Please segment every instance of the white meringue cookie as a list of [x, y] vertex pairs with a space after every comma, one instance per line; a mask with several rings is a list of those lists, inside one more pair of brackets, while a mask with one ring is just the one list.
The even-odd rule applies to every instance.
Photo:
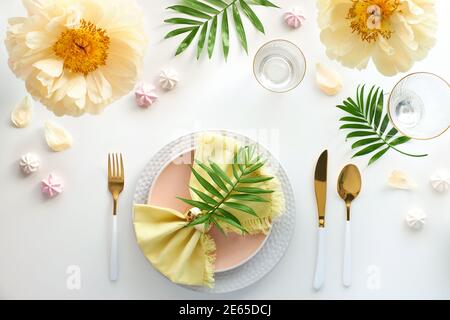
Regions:
[[57, 124], [50, 121], [45, 122], [45, 137], [48, 145], [52, 150], [56, 152], [60, 152], [65, 150], [71, 147], [73, 140], [71, 134], [65, 129], [61, 126]]
[[318, 86], [322, 92], [329, 96], [335, 95], [343, 88], [342, 81], [342, 77], [334, 70], [327, 67], [320, 63], [316, 63], [316, 82]]
[[159, 78], [159, 82], [161, 87], [165, 90], [170, 90], [174, 89], [177, 85], [179, 81], [179, 77], [177, 72], [175, 70], [171, 69], [166, 69], [161, 71]]
[[408, 213], [405, 219], [405, 221], [410, 228], [415, 229], [417, 230], [422, 228], [425, 224], [427, 215], [426, 214], [423, 210], [419, 209], [413, 209], [408, 212]]
[[31, 153], [26, 153], [28, 154], [23, 155], [20, 160], [19, 162], [19, 166], [21, 170], [24, 174], [29, 175], [35, 172], [39, 169], [40, 165], [40, 161], [38, 157], [35, 155]]
[[450, 186], [450, 176], [448, 172], [442, 170], [438, 170], [440, 171], [436, 171], [430, 178], [430, 181], [432, 188], [438, 192], [442, 193], [447, 192]]
[[393, 170], [390, 174], [388, 178], [388, 185], [394, 188], [402, 189], [407, 190], [415, 188], [417, 185], [407, 174], [401, 171], [397, 170]]
[[284, 19], [287, 25], [292, 28], [298, 28], [303, 25], [306, 20], [306, 18], [304, 14], [302, 9], [299, 7], [295, 7], [290, 10], [286, 11], [284, 15]]
[[32, 116], [32, 102], [31, 98], [27, 95], [22, 100], [13, 110], [11, 114], [11, 121], [16, 128], [24, 128], [28, 126], [31, 120]]

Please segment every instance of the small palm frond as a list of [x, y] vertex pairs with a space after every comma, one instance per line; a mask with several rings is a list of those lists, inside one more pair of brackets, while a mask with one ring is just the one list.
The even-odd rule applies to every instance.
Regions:
[[365, 155], [376, 152], [369, 161], [368, 165], [372, 164], [384, 155], [388, 150], [392, 149], [407, 156], [416, 157], [424, 157], [428, 154], [421, 154], [417, 155], [407, 153], [398, 149], [397, 146], [408, 142], [410, 138], [399, 134], [397, 129], [391, 125], [388, 113], [384, 109], [384, 95], [383, 91], [380, 87], [372, 86], [368, 94], [365, 96], [365, 85], [358, 86], [355, 99], [349, 97], [336, 107], [348, 113], [348, 116], [340, 117], [340, 121], [346, 123], [340, 126], [340, 129], [349, 129], [352, 131], [346, 135], [346, 140], [353, 138], [359, 139], [351, 145], [352, 149], [356, 149], [361, 148], [352, 157], [356, 157]]
[[265, 161], [255, 152], [257, 147], [253, 145], [240, 148], [233, 159], [232, 168], [233, 176], [229, 177], [218, 164], [211, 161], [207, 164], [196, 160], [196, 163], [207, 175], [211, 180], [206, 180], [196, 169], [192, 168], [192, 173], [204, 190], [203, 191], [190, 187], [190, 188], [201, 200], [197, 201], [178, 197], [182, 201], [201, 210], [202, 214], [186, 226], [191, 226], [204, 223], [217, 225], [220, 231], [218, 221], [226, 223], [240, 230], [245, 233], [246, 231], [237, 218], [228, 209], [233, 209], [257, 217], [256, 212], [248, 204], [252, 202], [269, 202], [261, 195], [272, 193], [274, 191], [258, 187], [258, 184], [274, 178], [270, 176], [253, 175], [256, 171], [265, 165]]
[[[177, 36], [183, 34], [187, 34], [177, 48], [175, 55], [179, 55], [189, 47], [198, 33], [197, 46], [197, 60], [205, 49], [208, 53], [209, 58], [211, 58], [216, 44], [216, 38], [220, 38], [225, 59], [226, 60], [228, 56], [230, 43], [229, 38], [230, 20], [233, 19], [239, 41], [244, 50], [248, 52], [247, 38], [242, 19], [243, 14], [259, 32], [265, 33], [263, 24], [250, 6], [250, 4], [268, 7], [278, 8], [278, 6], [266, 0], [182, 0], [180, 4], [169, 6], [168, 9], [182, 15], [173, 18], [167, 19], [164, 22], [171, 24], [177, 25], [177, 28], [166, 34], [165, 39]], [[219, 17], [221, 17], [221, 21], [219, 23]]]

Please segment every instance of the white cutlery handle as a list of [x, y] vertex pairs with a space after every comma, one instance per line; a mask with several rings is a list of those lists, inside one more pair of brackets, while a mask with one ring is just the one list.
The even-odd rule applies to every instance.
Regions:
[[112, 237], [111, 242], [110, 265], [110, 280], [115, 282], [118, 278], [118, 244], [117, 219], [117, 215], [113, 215], [112, 224], [112, 228], [111, 233]]
[[319, 290], [322, 286], [324, 282], [325, 278], [325, 237], [326, 233], [325, 232], [325, 228], [321, 227], [319, 228], [318, 239], [318, 247], [316, 263], [316, 267], [314, 279], [313, 286], [315, 290]]
[[351, 287], [351, 277], [352, 279], [351, 272], [351, 227], [350, 221], [346, 221], [345, 238], [344, 260], [343, 271], [343, 285], [347, 287]]

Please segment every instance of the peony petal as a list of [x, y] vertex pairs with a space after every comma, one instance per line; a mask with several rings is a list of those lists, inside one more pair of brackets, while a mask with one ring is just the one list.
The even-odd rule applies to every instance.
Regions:
[[401, 4], [404, 4], [407, 8], [406, 10], [411, 14], [418, 16], [424, 14], [424, 10], [419, 6], [414, 3], [414, 1], [410, 0], [406, 0]]
[[48, 145], [53, 151], [58, 152], [64, 151], [72, 146], [73, 139], [71, 134], [65, 129], [61, 126], [55, 123], [47, 120], [44, 126], [45, 130], [45, 138]]
[[29, 16], [38, 15], [42, 14], [44, 6], [41, 0], [22, 0], [24, 6]]
[[44, 59], [46, 60], [41, 60], [33, 64], [33, 66], [42, 71], [48, 75], [55, 78], [60, 76], [62, 74], [64, 63], [64, 61], [60, 59]]
[[55, 101], [59, 101], [63, 99], [63, 98], [66, 94], [66, 86], [69, 81], [69, 78], [63, 73], [55, 82], [52, 88], [50, 93], [53, 94], [53, 99], [54, 97]]
[[100, 103], [109, 99], [112, 97], [112, 89], [111, 84], [107, 81], [102, 72], [98, 70], [88, 75], [86, 79], [88, 96], [90, 100], [94, 103]]
[[391, 17], [391, 21], [394, 29], [395, 30], [397, 35], [408, 48], [413, 51], [417, 50], [417, 49], [419, 45], [415, 40], [414, 32], [412, 28], [406, 21], [404, 17], [399, 14], [395, 14]]
[[394, 48], [390, 45], [386, 39], [380, 35], [379, 36], [377, 40], [377, 43], [381, 50], [382, 50], [389, 56], [393, 55], [395, 52]]
[[44, 32], [35, 31], [27, 33], [26, 38], [26, 44], [28, 48], [32, 49], [36, 49], [42, 47], [44, 47], [47, 39], [46, 35]]
[[86, 94], [86, 89], [87, 91], [86, 84], [86, 80], [84, 76], [82, 75], [76, 75], [70, 79], [67, 85], [67, 88], [66, 95], [76, 100], [79, 99], [83, 98]]

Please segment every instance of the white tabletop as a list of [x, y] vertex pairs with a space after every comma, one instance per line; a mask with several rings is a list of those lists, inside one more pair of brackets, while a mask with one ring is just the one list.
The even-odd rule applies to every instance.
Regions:
[[[0, 148], [0, 298], [129, 299], [198, 299], [228, 298], [247, 299], [450, 298], [450, 194], [436, 194], [429, 186], [429, 175], [437, 169], [450, 169], [450, 133], [430, 141], [414, 141], [402, 146], [405, 150], [430, 153], [428, 157], [416, 159], [391, 151], [371, 167], [366, 166], [368, 158], [351, 159], [350, 145], [345, 142], [345, 132], [338, 130], [341, 113], [334, 105], [354, 94], [358, 83], [377, 84], [389, 90], [402, 74], [390, 78], [379, 75], [372, 64], [364, 71], [347, 69], [326, 57], [317, 26], [315, 1], [301, 1], [308, 18], [304, 27], [294, 31], [287, 29], [282, 20], [282, 11], [263, 8], [256, 9], [266, 28], [266, 35], [259, 34], [252, 27], [248, 27], [249, 55], [241, 51], [233, 32], [228, 63], [224, 62], [219, 51], [210, 61], [204, 56], [197, 62], [191, 49], [178, 57], [172, 56], [180, 39], [161, 40], [171, 28], [161, 23], [166, 16], [166, 1], [142, 1], [150, 38], [143, 78], [152, 82], [163, 67], [172, 67], [178, 70], [182, 80], [175, 91], [161, 94], [158, 102], [148, 110], [138, 109], [131, 94], [106, 109], [102, 115], [77, 118], [57, 118], [40, 105], [36, 106], [32, 124], [27, 129], [14, 129], [9, 122], [11, 108], [25, 95], [24, 84], [8, 70], [6, 49], [0, 45], [1, 101]], [[274, 270], [257, 284], [232, 294], [210, 295], [193, 292], [173, 284], [152, 268], [141, 253], [135, 241], [131, 218], [132, 198], [139, 174], [148, 160], [164, 145], [182, 134], [208, 128], [230, 129], [258, 138], [277, 155], [291, 179], [297, 201], [297, 222], [295, 234], [285, 256]], [[303, 83], [292, 92], [281, 95], [268, 92], [255, 81], [252, 72], [252, 58], [258, 47], [267, 40], [285, 38], [297, 43], [305, 53], [308, 69]], [[313, 171], [317, 157], [325, 147], [329, 150], [329, 193], [327, 206], [328, 260], [325, 286], [317, 293], [312, 288], [317, 239], [317, 220], [313, 184]], [[341, 283], [345, 215], [343, 204], [333, 188], [341, 167], [353, 160], [363, 171], [363, 191], [353, 206], [353, 286], [345, 289]], [[126, 157], [126, 188], [120, 200], [119, 222], [120, 244], [120, 275], [116, 284], [108, 280], [111, 202], [106, 186], [106, 156], [110, 151], [121, 151]], [[449, 53], [450, 1], [436, 1], [439, 24], [437, 43], [424, 61], [416, 63], [411, 71], [430, 71], [450, 79]], [[314, 83], [316, 62], [324, 62], [339, 71], [345, 78], [344, 90], [335, 97], [323, 96]], [[61, 154], [49, 151], [43, 135], [43, 122], [49, 119], [64, 125], [74, 135], [74, 146]], [[39, 180], [52, 171], [65, 180], [66, 191], [56, 199], [44, 200], [39, 189]], [[386, 186], [387, 175], [394, 169], [400, 169], [410, 174], [419, 185], [414, 191], [393, 190]], [[42, 159], [41, 171], [24, 178], [18, 170], [18, 159], [25, 152], [36, 152]], [[408, 210], [417, 207], [422, 208], [429, 214], [423, 231], [413, 232], [406, 227], [404, 217]], [[4, 34], [8, 17], [25, 15], [20, 1], [0, 1], [0, 29]], [[284, 9], [296, 5], [299, 1], [283, 0]], [[80, 288], [73, 280], [78, 271], [81, 275]]]

